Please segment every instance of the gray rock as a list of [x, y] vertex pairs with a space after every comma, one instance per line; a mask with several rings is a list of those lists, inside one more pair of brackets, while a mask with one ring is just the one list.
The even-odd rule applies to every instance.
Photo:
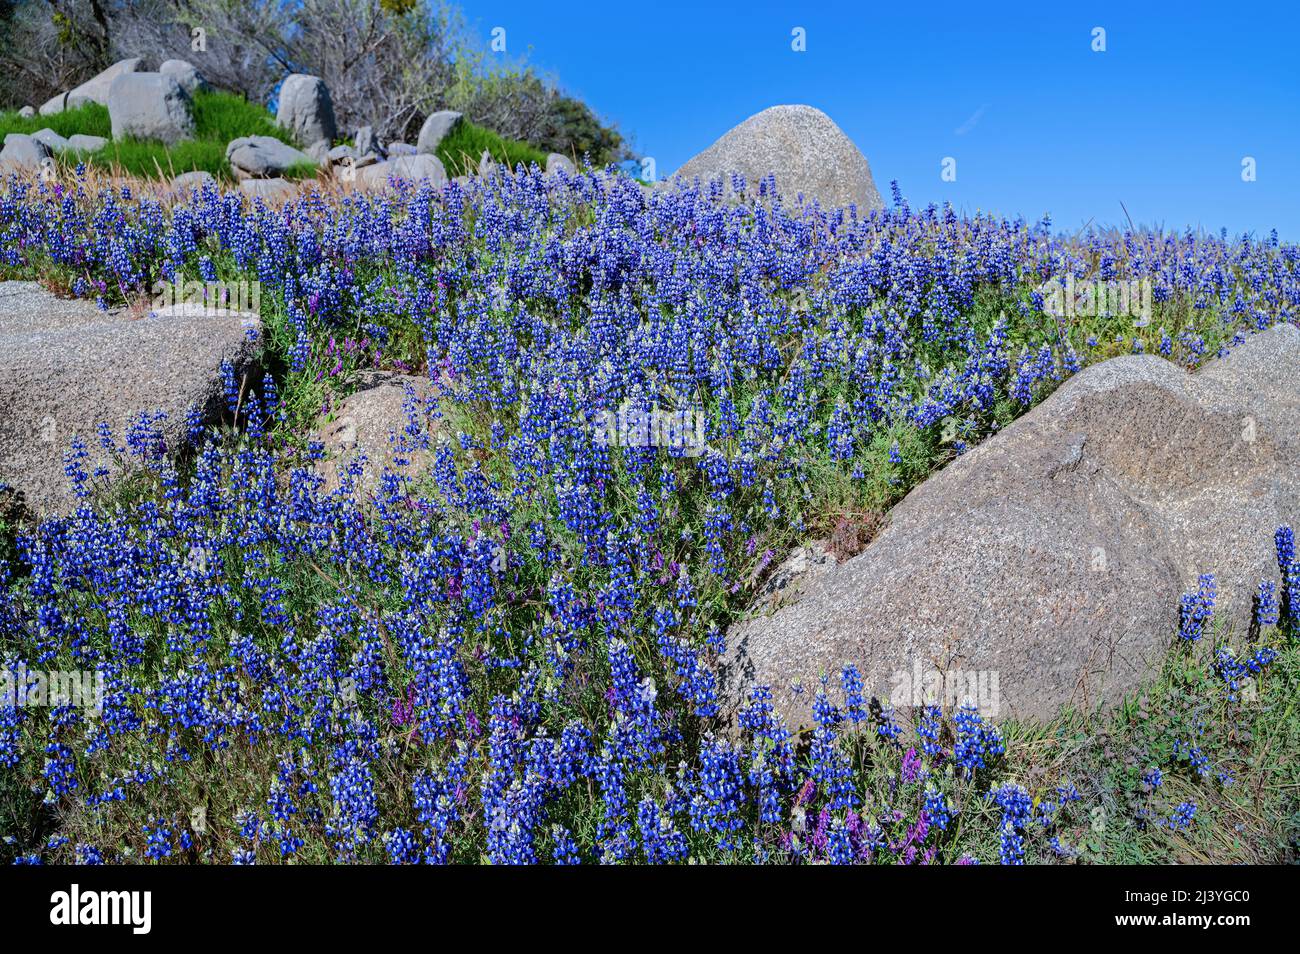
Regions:
[[179, 59], [171, 59], [162, 63], [158, 71], [165, 75], [170, 75], [190, 95], [207, 88], [207, 84], [196, 67], [187, 61]]
[[331, 142], [336, 138], [337, 127], [329, 89], [321, 78], [305, 74], [290, 74], [282, 83], [278, 97], [277, 120], [281, 126], [291, 131], [299, 142], [311, 144], [323, 139]]
[[866, 158], [826, 114], [808, 105], [785, 105], [768, 108], [733, 128], [706, 150], [689, 160], [676, 174], [687, 180], [698, 178], [705, 182], [720, 178], [729, 190], [733, 172], [745, 176], [749, 190], [756, 193], [760, 179], [769, 174], [774, 175], [778, 191], [791, 206], [799, 194], [829, 210], [855, 203], [861, 213], [884, 207]]
[[117, 62], [91, 79], [68, 92], [58, 94], [45, 102], [38, 111], [42, 115], [53, 115], [92, 101], [107, 107], [112, 84], [119, 76], [137, 72], [142, 61], [141, 57], [133, 57]]
[[[457, 128], [463, 121], [463, 113], [447, 110], [432, 113], [428, 116], [422, 126], [417, 139], [416, 149], [418, 153], [431, 155], [435, 154], [441, 142]], [[390, 155], [392, 150], [390, 145]]]
[[95, 152], [109, 145], [109, 140], [103, 137], [84, 134], [74, 134], [67, 139], [68, 148], [76, 151]]
[[436, 156], [420, 154], [415, 156], [401, 157], [358, 169], [357, 183], [369, 188], [381, 188], [388, 184], [389, 178], [413, 182], [429, 180], [435, 187], [445, 183], [447, 178], [444, 166]]
[[210, 183], [216, 186], [216, 180], [209, 172], [202, 170], [195, 170], [178, 175], [172, 181], [171, 186], [174, 191], [188, 193], [194, 189], [201, 189]]
[[798, 547], [762, 580], [755, 593], [755, 607], [764, 612], [772, 612], [784, 605], [795, 602], [806, 593], [810, 584], [829, 569], [837, 565], [835, 557], [830, 551], [827, 540], [816, 540]]
[[857, 664], [870, 691], [887, 701], [900, 673], [937, 669], [997, 676], [1000, 697], [991, 715], [1049, 719], [1063, 703], [1086, 709], [1113, 703], [1152, 675], [1177, 633], [1179, 596], [1195, 590], [1198, 574], [1214, 572], [1218, 583], [1217, 618], [1246, 633], [1259, 581], [1278, 579], [1272, 532], [1300, 519], [1300, 329], [1284, 324], [1256, 336], [1194, 376], [1155, 356], [1125, 356], [1097, 364], [1074, 376], [1035, 409], [931, 477], [893, 510], [889, 524], [860, 555], [811, 579], [802, 598], [770, 616], [758, 616], [731, 628], [725, 670], [733, 692], [755, 682], [772, 685], [776, 703], [792, 722], [806, 722], [820, 674], [836, 675], [844, 662]]
[[21, 118], [30, 118], [36, 116], [36, 109], [29, 105], [21, 108], [18, 112], [18, 116]]
[[293, 183], [281, 178], [267, 178], [263, 179], [243, 179], [239, 185], [241, 192], [251, 198], [260, 198], [267, 203], [281, 203], [295, 198], [298, 194], [298, 187]]
[[363, 156], [370, 153], [375, 154], [377, 158], [383, 158], [385, 153], [371, 125], [358, 128], [353, 138], [353, 143], [357, 156]]
[[120, 140], [127, 137], [161, 141], [168, 146], [193, 137], [195, 129], [190, 98], [173, 77], [158, 73], [130, 73], [122, 73], [114, 79], [108, 95], [108, 102], [113, 140]]
[[54, 115], [62, 112], [66, 109], [68, 93], [64, 92], [55, 95], [40, 106], [38, 110], [39, 115]]
[[133, 57], [117, 62], [88, 81], [70, 91], [67, 95], [66, 109], [72, 109], [87, 102], [93, 102], [103, 106], [108, 106], [112, 87], [118, 77], [135, 73], [139, 70], [142, 61], [141, 57]]
[[393, 158], [397, 158], [417, 155], [419, 151], [416, 147], [406, 143], [398, 141], [387, 144], [385, 151], [388, 157]]
[[250, 176], [260, 178], [270, 178], [279, 176], [295, 165], [310, 164], [314, 161], [309, 155], [270, 136], [239, 137], [229, 143], [226, 150], [226, 156], [232, 167]]
[[557, 153], [551, 153], [547, 156], [545, 172], [549, 175], [558, 172], [562, 172], [571, 177], [577, 174], [577, 169], [575, 163], [565, 155]]
[[329, 155], [331, 151], [329, 141], [325, 140], [320, 140], [315, 143], [305, 150], [305, 154], [308, 159], [314, 162], [319, 166], [326, 165], [330, 162]]
[[330, 489], [338, 487], [345, 469], [355, 461], [362, 469], [358, 484], [365, 493], [373, 492], [385, 469], [411, 477], [417, 476], [425, 470], [430, 456], [428, 451], [415, 449], [401, 438], [410, 421], [407, 412], [408, 407], [419, 424], [432, 437], [436, 424], [430, 413], [434, 408], [433, 390], [429, 378], [389, 372], [362, 372], [358, 391], [343, 400], [328, 418], [318, 424], [313, 438], [324, 443], [325, 455], [319, 467]]
[[331, 148], [327, 154], [327, 159], [333, 163], [339, 163], [348, 160], [355, 160], [356, 156], [356, 152], [352, 146], [344, 144]]
[[59, 154], [70, 148], [69, 140], [49, 128], [44, 128], [31, 134], [31, 138], [43, 144], [49, 152]]
[[80, 134], [74, 134], [66, 139], [48, 127], [30, 135], [32, 138], [42, 143], [52, 154], [60, 154], [71, 151], [95, 152], [108, 144], [108, 140], [102, 137]]
[[43, 161], [51, 155], [49, 147], [39, 139], [25, 134], [11, 133], [5, 135], [3, 148], [0, 148], [0, 169], [6, 172], [13, 170], [30, 173], [39, 170]]
[[488, 150], [483, 150], [479, 160], [477, 170], [479, 177], [485, 180], [489, 180], [498, 176], [500, 172], [500, 167], [490, 154]]
[[164, 412], [168, 417], [160, 424], [169, 453], [181, 447], [188, 411], [194, 406], [209, 420], [215, 420], [223, 406], [220, 365], [228, 360], [239, 374], [255, 378], [259, 346], [247, 337], [248, 327], [240, 320], [206, 317], [151, 321], [102, 312], [89, 302], [58, 299], [33, 282], [0, 282], [0, 481], [22, 493], [26, 507], [36, 515], [65, 512], [77, 505], [64, 472], [64, 456], [74, 435], [80, 435], [91, 457], [82, 463], [88, 473], [101, 464], [116, 473], [116, 465], [99, 444], [96, 427], [103, 420], [115, 430], [118, 443], [141, 412]]

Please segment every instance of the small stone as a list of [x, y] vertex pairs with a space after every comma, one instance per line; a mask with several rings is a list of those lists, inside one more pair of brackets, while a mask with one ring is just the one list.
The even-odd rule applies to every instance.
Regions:
[[551, 153], [547, 156], [545, 173], [551, 175], [561, 171], [566, 175], [571, 177], [577, 174], [577, 168], [573, 161], [563, 154], [555, 153]]
[[295, 184], [282, 178], [243, 179], [239, 185], [241, 193], [251, 198], [259, 198], [268, 203], [282, 203], [290, 200], [297, 196], [299, 190]]

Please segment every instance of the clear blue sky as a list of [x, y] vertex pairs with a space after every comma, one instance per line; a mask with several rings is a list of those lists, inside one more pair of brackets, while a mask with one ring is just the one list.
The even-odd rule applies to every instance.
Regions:
[[[526, 59], [619, 126], [640, 154], [653, 156], [662, 178], [747, 116], [773, 104], [806, 103], [827, 111], [867, 156], [882, 195], [896, 178], [913, 204], [950, 200], [959, 210], [1036, 218], [1049, 211], [1059, 229], [1125, 222], [1122, 200], [1135, 223], [1265, 233], [1274, 227], [1287, 239], [1300, 241], [1300, 0], [1160, 3], [951, 3], [936, 0], [884, 3], [562, 3], [461, 0], [467, 21], [487, 45], [493, 27], [505, 27], [508, 54]], [[957, 181], [940, 180], [943, 158], [956, 158]], [[806, 28], [807, 51], [793, 52], [791, 30]], [[1092, 52], [1092, 29], [1106, 29], [1106, 52]], [[1242, 182], [1242, 159], [1256, 159], [1256, 182]]]

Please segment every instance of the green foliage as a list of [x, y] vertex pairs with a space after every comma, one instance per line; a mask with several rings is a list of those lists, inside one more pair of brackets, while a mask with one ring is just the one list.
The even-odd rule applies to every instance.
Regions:
[[269, 136], [291, 145], [298, 145], [287, 130], [280, 126], [266, 108], [251, 102], [236, 94], [217, 90], [196, 92], [193, 111], [198, 139], [216, 141], [225, 144], [234, 139], [246, 136]]
[[[1007, 740], [1006, 774], [1020, 780], [1069, 781], [1083, 795], [1060, 839], [1079, 850], [1080, 863], [1138, 864], [1239, 863], [1282, 863], [1293, 859], [1300, 828], [1300, 727], [1295, 701], [1300, 684], [1300, 644], [1271, 628], [1250, 644], [1223, 631], [1215, 639], [1171, 647], [1161, 673], [1108, 716], [1066, 711], [1045, 725], [1003, 724]], [[1214, 648], [1224, 643], [1238, 644], [1238, 654], [1270, 645], [1279, 657], [1233, 700], [1212, 665]], [[959, 848], [989, 863], [997, 860], [999, 812], [966, 813]], [[1027, 863], [1058, 860], [1043, 837], [1028, 839]], [[1180, 803], [1197, 805], [1195, 822], [1184, 829], [1166, 823]], [[1193, 747], [1204, 761], [1203, 772], [1187, 754]], [[1150, 784], [1153, 769], [1160, 770], [1160, 784]]]
[[111, 133], [109, 114], [106, 107], [92, 102], [53, 115], [43, 116], [38, 114], [30, 117], [20, 117], [16, 111], [0, 112], [0, 137], [13, 133], [30, 135], [47, 128], [64, 137], [80, 134], [110, 137]]
[[545, 153], [527, 144], [508, 140], [485, 128], [467, 121], [459, 124], [456, 130], [445, 138], [439, 146], [437, 154], [451, 176], [470, 174], [476, 170], [483, 151], [487, 150], [495, 161], [504, 163], [513, 168], [521, 164], [526, 165], [535, 163], [544, 168], [546, 159]]
[[[184, 172], [200, 170], [226, 180], [234, 179], [224, 153], [230, 140], [245, 136], [270, 136], [294, 145], [288, 132], [277, 125], [269, 111], [234, 94], [220, 91], [199, 91], [194, 97], [195, 138], [169, 147], [157, 142], [132, 139], [113, 141], [96, 152], [72, 152], [60, 157], [67, 165], [82, 161], [94, 168], [121, 171], [144, 178], [171, 177]], [[0, 114], [0, 134], [14, 132], [31, 134], [47, 127], [65, 137], [78, 133], [111, 137], [108, 109], [90, 102], [73, 110], [49, 116], [19, 117], [16, 112]], [[302, 178], [316, 174], [314, 164], [290, 169], [287, 178]]]
[[552, 106], [554, 129], [537, 143], [547, 150], [567, 155], [579, 162], [585, 157], [598, 166], [624, 158], [626, 151], [622, 135], [614, 127], [603, 125], [587, 104], [568, 96], [560, 96]]

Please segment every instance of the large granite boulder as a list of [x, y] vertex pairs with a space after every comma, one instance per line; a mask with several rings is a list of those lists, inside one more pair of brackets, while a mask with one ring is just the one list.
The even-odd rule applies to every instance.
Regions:
[[143, 318], [103, 312], [87, 301], [58, 299], [33, 282], [0, 282], [0, 483], [21, 494], [25, 507], [35, 515], [64, 512], [77, 505], [64, 470], [64, 457], [75, 434], [81, 437], [90, 456], [83, 464], [88, 474], [101, 465], [115, 470], [112, 460], [100, 445], [97, 430], [100, 421], [111, 425], [119, 443], [141, 412], [167, 414], [160, 426], [169, 452], [181, 447], [191, 407], [209, 421], [217, 419], [223, 406], [221, 364], [228, 361], [237, 375], [255, 377], [259, 346], [249, 333], [259, 331], [255, 317], [239, 314]]
[[279, 176], [296, 165], [311, 165], [315, 161], [305, 153], [273, 137], [265, 136], [251, 136], [234, 139], [227, 145], [226, 156], [231, 165], [238, 173], [257, 178], [270, 178]]
[[427, 469], [431, 452], [423, 447], [423, 438], [430, 437], [436, 432], [436, 402], [430, 380], [426, 377], [387, 372], [361, 373], [358, 390], [346, 398], [317, 426], [314, 436], [325, 448], [319, 468], [329, 489], [336, 489], [354, 465], [359, 472], [355, 483], [365, 493], [373, 493], [386, 470], [415, 479]]
[[894, 509], [888, 525], [860, 555], [815, 575], [795, 603], [732, 627], [724, 669], [733, 692], [755, 683], [772, 685], [777, 703], [792, 721], [806, 724], [821, 674], [835, 678], [844, 663], [857, 664], [870, 691], [883, 700], [912, 705], [919, 695], [897, 699], [897, 685], [916, 685], [915, 672], [950, 674], [949, 687], [984, 677], [996, 687], [992, 716], [1049, 718], [1064, 703], [1086, 709], [1115, 701], [1152, 675], [1177, 633], [1180, 595], [1196, 589], [1199, 573], [1217, 574], [1217, 616], [1243, 634], [1248, 631], [1259, 581], [1278, 579], [1272, 533], [1300, 519], [1300, 332], [1285, 324], [1259, 334], [1194, 375], [1156, 356], [1123, 356], [1076, 374], [1038, 407], [928, 479]]
[[780, 105], [765, 110], [744, 121], [680, 168], [676, 175], [688, 180], [698, 178], [705, 182], [721, 178], [729, 190], [733, 172], [744, 176], [750, 190], [757, 190], [760, 179], [772, 173], [779, 193], [792, 205], [800, 193], [809, 201], [816, 200], [826, 210], [855, 204], [861, 213], [884, 207], [865, 156], [825, 113], [806, 105]]
[[321, 78], [305, 74], [291, 74], [283, 81], [278, 95], [277, 118], [279, 124], [293, 133], [299, 143], [310, 145], [322, 140], [333, 141], [338, 133], [329, 89]]
[[121, 75], [137, 72], [142, 61], [141, 57], [132, 57], [115, 63], [91, 79], [68, 92], [59, 94], [53, 97], [40, 107], [40, 114], [48, 115], [62, 112], [66, 109], [72, 109], [90, 101], [106, 107], [113, 82]]
[[159, 73], [124, 73], [114, 80], [107, 97], [113, 140], [120, 140], [126, 137], [160, 141], [169, 146], [194, 136], [195, 128], [190, 97], [172, 76]]

